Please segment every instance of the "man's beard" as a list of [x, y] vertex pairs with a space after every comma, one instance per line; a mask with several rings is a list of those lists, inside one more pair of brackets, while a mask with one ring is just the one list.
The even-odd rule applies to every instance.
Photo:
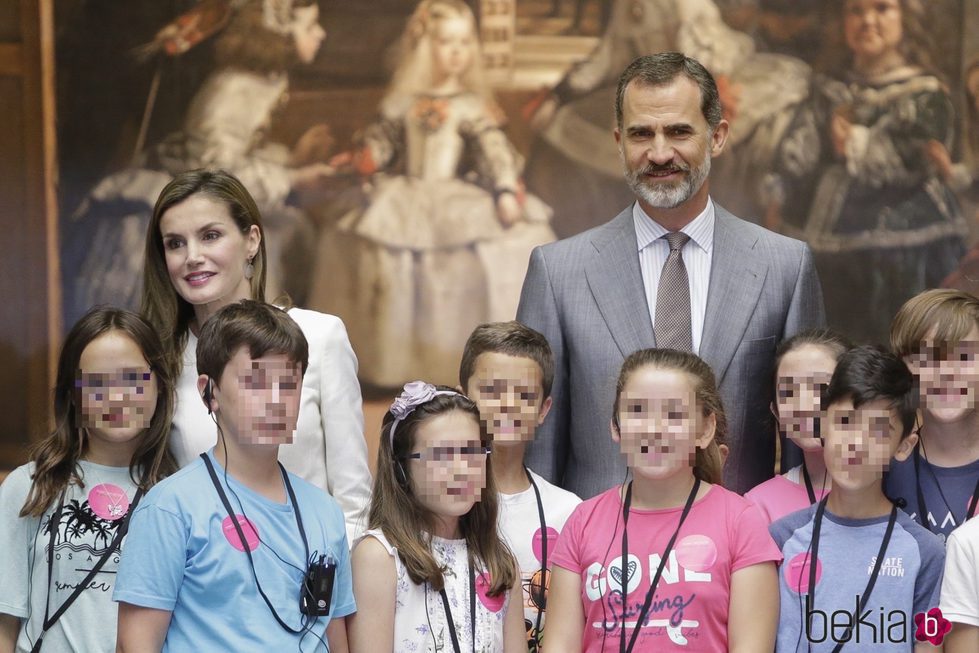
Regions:
[[[695, 169], [682, 163], [676, 164], [659, 165], [651, 164], [637, 170], [630, 170], [623, 160], [625, 176], [628, 183], [633, 192], [644, 202], [653, 208], [671, 209], [681, 205], [692, 197], [702, 186], [709, 174], [711, 166], [711, 156], [708, 148], [703, 164]], [[670, 184], [662, 183], [651, 185], [647, 183], [645, 175], [665, 172], [681, 172], [686, 173], [683, 179]]]

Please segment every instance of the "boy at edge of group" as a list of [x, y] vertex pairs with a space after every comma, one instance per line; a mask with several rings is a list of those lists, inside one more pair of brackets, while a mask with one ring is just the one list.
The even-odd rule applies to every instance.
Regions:
[[[302, 380], [308, 361], [308, 346], [301, 330], [285, 312], [268, 304], [248, 300], [222, 308], [204, 324], [197, 347], [198, 388], [217, 424], [219, 437], [217, 446], [147, 493], [133, 516], [113, 598], [119, 603], [118, 651], [325, 651], [347, 653], [345, 617], [355, 611], [348, 549], [342, 511], [328, 494], [281, 468], [277, 460], [278, 446], [292, 441], [297, 421]], [[334, 567], [332, 593], [302, 583], [310, 563]], [[328, 609], [328, 615], [300, 609], [300, 594]]]
[[550, 389], [553, 377], [553, 356], [546, 338], [538, 332], [515, 321], [479, 325], [471, 334], [465, 346], [460, 367], [460, 389], [477, 404], [483, 424], [492, 443], [493, 473], [500, 500], [499, 531], [516, 556], [522, 579], [524, 616], [529, 651], [539, 651], [542, 638], [550, 563], [559, 535], [567, 519], [581, 500], [576, 495], [550, 483], [523, 465], [525, 450], [551, 407]]
[[951, 532], [979, 511], [979, 388], [979, 299], [959, 290], [935, 289], [926, 291], [908, 300], [898, 312], [892, 323], [890, 337], [892, 350], [905, 361], [918, 379], [921, 420], [917, 445], [907, 460], [893, 465], [885, 480], [885, 491], [892, 499], [902, 498], [906, 504], [904, 508], [916, 521], [945, 540]]
[[785, 556], [779, 576], [781, 606], [776, 649], [778, 653], [809, 651], [816, 653], [836, 651], [842, 642], [847, 653], [907, 652], [913, 643], [916, 653], [932, 650], [930, 643], [916, 642], [915, 615], [937, 607], [944, 560], [944, 548], [941, 540], [918, 524], [884, 495], [881, 478], [890, 460], [906, 460], [918, 439], [912, 432], [918, 397], [912, 374], [902, 360], [878, 347], [861, 346], [842, 354], [822, 402], [825, 465], [832, 480], [832, 492], [817, 504], [773, 522], [769, 530]]

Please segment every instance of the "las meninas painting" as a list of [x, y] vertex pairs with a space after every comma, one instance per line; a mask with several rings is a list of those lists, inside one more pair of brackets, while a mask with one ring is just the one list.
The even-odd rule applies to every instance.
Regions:
[[979, 6], [962, 0], [378, 0], [353, 3], [336, 0], [61, 0], [56, 3], [59, 137], [65, 321], [68, 326], [93, 304], [108, 303], [139, 309], [143, 293], [142, 270], [157, 196], [175, 174], [194, 168], [223, 168], [242, 180], [262, 213], [266, 298], [336, 314], [347, 326], [365, 384], [388, 389], [416, 377], [454, 384], [462, 345], [474, 325], [513, 318], [532, 248], [606, 222], [633, 201], [613, 134], [615, 86], [619, 73], [637, 56], [676, 49], [703, 62], [715, 76], [731, 132], [725, 151], [713, 161], [709, 180], [713, 200], [740, 216], [810, 243], [821, 276], [829, 323], [860, 341], [885, 341], [890, 319], [905, 299], [926, 288], [945, 285], [979, 289], [979, 263], [969, 255], [979, 195]]

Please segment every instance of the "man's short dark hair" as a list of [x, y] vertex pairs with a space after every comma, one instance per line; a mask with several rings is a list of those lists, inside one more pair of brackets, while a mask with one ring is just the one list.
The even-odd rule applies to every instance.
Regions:
[[247, 347], [252, 359], [260, 358], [269, 353], [286, 355], [289, 360], [300, 364], [303, 375], [308, 365], [308, 343], [298, 324], [283, 310], [273, 305], [253, 300], [244, 300], [224, 307], [208, 319], [203, 326], [196, 349], [198, 374], [206, 375], [218, 383], [228, 362], [241, 347]]
[[701, 97], [701, 111], [711, 130], [715, 130], [722, 118], [722, 108], [716, 82], [708, 70], [698, 61], [678, 52], [665, 52], [636, 58], [620, 75], [617, 88], [615, 104], [616, 123], [619, 129], [623, 129], [623, 108], [625, 91], [630, 82], [637, 80], [642, 84], [648, 86], [662, 86], [672, 83], [679, 75], [684, 75], [699, 86]]
[[466, 390], [470, 379], [475, 372], [476, 359], [483, 353], [497, 353], [529, 359], [537, 363], [541, 371], [542, 401], [550, 395], [554, 372], [553, 353], [545, 336], [533, 329], [515, 321], [482, 324], [477, 327], [470, 336], [465, 345], [460, 366], [459, 384]]
[[914, 426], [918, 404], [919, 393], [914, 376], [901, 358], [879, 346], [864, 345], [853, 348], [841, 355], [826, 392], [822, 399], [824, 409], [837, 402], [849, 398], [856, 409], [864, 404], [879, 400], [886, 400], [892, 409], [897, 411], [902, 424], [902, 440], [910, 434]]

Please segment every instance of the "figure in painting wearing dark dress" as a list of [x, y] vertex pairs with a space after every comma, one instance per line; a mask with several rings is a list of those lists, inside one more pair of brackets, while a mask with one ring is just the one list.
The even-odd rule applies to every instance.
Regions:
[[471, 330], [480, 323], [513, 319], [532, 247], [554, 240], [548, 207], [522, 189], [519, 158], [501, 128], [503, 117], [484, 80], [473, 12], [461, 0], [425, 0], [415, 11], [402, 38], [402, 57], [379, 111], [379, 119], [363, 131], [353, 152], [333, 160], [341, 173], [345, 167], [365, 181], [330, 210], [339, 217], [321, 232], [310, 301], [311, 307], [342, 317], [360, 361], [359, 377], [374, 386], [394, 387], [416, 377], [449, 384], [457, 377], [459, 357]]
[[954, 111], [947, 87], [932, 69], [923, 22], [924, 12], [920, 0], [844, 0], [839, 3], [848, 59], [836, 75], [814, 75], [810, 99], [796, 114], [779, 149], [773, 173], [764, 182], [768, 203], [767, 225], [810, 243], [822, 281], [828, 322], [857, 340], [876, 342], [885, 340], [891, 318], [907, 298], [941, 283], [963, 255], [966, 226], [953, 195], [924, 152], [932, 140], [951, 148], [954, 136]]
[[[287, 102], [289, 84], [288, 69], [313, 61], [325, 36], [316, 0], [248, 0], [242, 5], [229, 3], [227, 25], [215, 38], [216, 67], [192, 99], [180, 130], [140, 155], [138, 164], [102, 179], [68, 223], [63, 256], [67, 324], [95, 304], [106, 303], [137, 308], [142, 287], [142, 254], [147, 226], [157, 195], [175, 174], [194, 168], [224, 168], [239, 178], [256, 200], [267, 226], [269, 259], [268, 276], [269, 295], [274, 297], [284, 290], [301, 302], [311, 254], [312, 223], [290, 200], [324, 186], [332, 171], [324, 161], [310, 161], [310, 154], [329, 137], [325, 126], [312, 127], [293, 148], [264, 138], [275, 111]], [[159, 47], [187, 47], [171, 29], [180, 19], [160, 32]]]

